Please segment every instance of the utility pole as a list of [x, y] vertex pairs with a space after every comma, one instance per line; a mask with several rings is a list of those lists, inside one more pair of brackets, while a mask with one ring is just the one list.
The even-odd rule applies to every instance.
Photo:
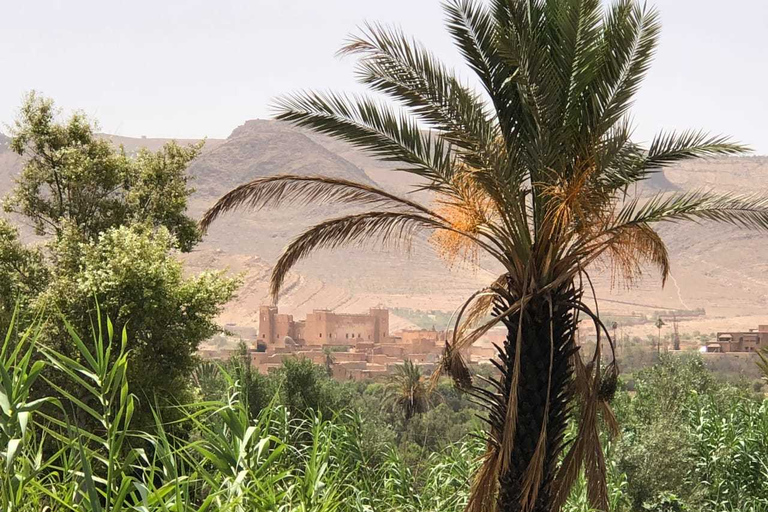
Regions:
[[661, 330], [664, 325], [666, 325], [664, 321], [663, 321], [661, 317], [660, 316], [657, 320], [656, 324], [655, 324], [658, 329], [658, 334], [657, 351], [657, 355], [660, 355], [661, 335]]

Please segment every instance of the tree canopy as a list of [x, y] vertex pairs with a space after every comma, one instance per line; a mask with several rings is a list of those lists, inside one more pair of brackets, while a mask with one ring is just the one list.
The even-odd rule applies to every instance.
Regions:
[[78, 332], [90, 332], [98, 307], [110, 317], [119, 329], [131, 325], [126, 355], [132, 362], [130, 376], [136, 390], [142, 397], [138, 411], [144, 423], [154, 421], [148, 411], [155, 398], [182, 400], [188, 389], [199, 344], [220, 330], [214, 319], [233, 296], [239, 280], [225, 276], [223, 272], [206, 272], [196, 276], [185, 276], [176, 253], [190, 251], [201, 238], [196, 222], [185, 213], [191, 190], [185, 168], [201, 151], [202, 143], [183, 147], [172, 141], [155, 153], [143, 148], [131, 155], [98, 133], [97, 126], [80, 112], [61, 120], [52, 100], [31, 93], [22, 104], [9, 146], [24, 158], [22, 171], [4, 206], [6, 211], [30, 223], [41, 239], [28, 246], [20, 241], [18, 230], [7, 221], [0, 222], [0, 313], [8, 321], [17, 301], [28, 323], [42, 311], [53, 313], [47, 329], [40, 336], [40, 342], [69, 356], [76, 353], [62, 318], [66, 317]]
[[155, 153], [142, 148], [134, 158], [97, 133], [96, 126], [81, 113], [76, 113], [64, 121], [57, 121], [57, 111], [52, 100], [31, 93], [22, 105], [12, 133], [11, 148], [26, 159], [15, 189], [4, 203], [5, 210], [29, 218], [37, 234], [61, 236], [67, 223], [73, 224], [88, 240], [95, 240], [106, 229], [138, 221], [164, 227], [175, 235], [182, 250], [188, 251], [201, 239], [196, 222], [185, 214], [188, 197], [191, 193], [185, 171], [190, 162], [200, 153], [202, 143], [187, 147], [171, 142]]

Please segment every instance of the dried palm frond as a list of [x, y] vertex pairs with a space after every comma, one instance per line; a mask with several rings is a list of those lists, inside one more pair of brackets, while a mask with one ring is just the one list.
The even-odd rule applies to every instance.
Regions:
[[[523, 301], [516, 301], [506, 309], [498, 311], [493, 317], [476, 328], [464, 332], [459, 338], [458, 329], [454, 329], [452, 340], [446, 342], [446, 347], [440, 362], [432, 376], [433, 387], [442, 374], [446, 373], [459, 382], [466, 383], [469, 370], [461, 354], [496, 325], [519, 310], [523, 305]], [[468, 306], [476, 296], [483, 294], [483, 290], [476, 292], [462, 307]]]
[[[449, 224], [461, 232], [470, 233], [480, 235], [481, 231], [492, 225], [494, 220], [494, 203], [476, 181], [475, 174], [470, 167], [465, 164], [460, 164], [452, 177], [453, 192], [450, 198], [437, 198], [435, 211]], [[433, 234], [431, 240], [440, 256], [451, 264], [461, 261], [465, 261], [477, 267], [480, 248], [469, 239], [452, 232], [444, 231], [438, 231]]]
[[473, 295], [462, 307], [456, 319], [453, 336], [454, 340], [463, 338], [469, 330], [476, 326], [480, 321], [486, 319], [490, 316], [495, 303], [500, 298], [506, 300], [510, 299], [509, 293], [506, 290], [508, 278], [508, 274], [502, 274], [487, 288], [481, 290]]
[[487, 449], [483, 457], [480, 467], [475, 475], [470, 491], [466, 512], [494, 512], [498, 509], [497, 504], [497, 492], [499, 484], [498, 476], [500, 471], [500, 451], [497, 445], [490, 444]]
[[501, 462], [500, 471], [505, 472], [509, 470], [510, 461], [516, 433], [517, 421], [519, 390], [519, 385], [523, 331], [525, 304], [530, 298], [528, 295], [528, 271], [524, 279], [525, 285], [519, 307], [520, 313], [516, 332], [514, 359], [512, 362], [511, 380], [508, 399], [505, 411], [505, 423], [502, 437], [500, 445], [501, 455]]

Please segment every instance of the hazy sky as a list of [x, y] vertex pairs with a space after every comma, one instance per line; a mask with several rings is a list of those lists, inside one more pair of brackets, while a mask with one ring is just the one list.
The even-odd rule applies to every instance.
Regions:
[[[268, 117], [270, 100], [279, 94], [303, 88], [355, 89], [351, 59], [340, 60], [333, 55], [347, 35], [367, 19], [395, 23], [427, 44], [450, 63], [461, 64], [443, 27], [443, 15], [437, 0], [139, 0], [117, 2], [112, 0], [1, 0], [0, 5], [0, 45], [3, 49], [0, 79], [0, 126], [12, 121], [23, 94], [34, 88], [53, 98], [66, 111], [79, 107], [99, 120], [103, 131], [129, 136], [170, 137], [224, 137], [247, 119]], [[696, 127], [729, 134], [768, 155], [768, 3], [764, 0], [657, 0], [664, 28], [656, 61], [634, 108], [638, 139], [647, 140], [657, 129]]]

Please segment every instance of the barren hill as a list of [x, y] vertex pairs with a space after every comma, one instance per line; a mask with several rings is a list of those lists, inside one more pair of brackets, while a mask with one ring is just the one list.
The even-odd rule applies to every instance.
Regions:
[[[726, 325], [752, 326], [759, 321], [768, 322], [768, 257], [764, 236], [723, 226], [667, 225], [660, 227], [673, 259], [673, 277], [664, 290], [652, 272], [631, 291], [613, 286], [608, 272], [594, 272], [598, 295], [605, 300], [603, 309], [620, 313], [641, 312], [648, 315], [657, 309], [707, 309], [706, 323], [719, 316], [738, 317]], [[423, 310], [451, 311], [476, 289], [491, 282], [494, 269], [450, 269], [433, 254], [425, 237], [416, 242], [410, 255], [353, 247], [331, 253], [321, 253], [300, 265], [289, 279], [279, 307], [298, 316], [319, 307], [356, 312], [378, 304]], [[196, 191], [190, 203], [191, 213], [197, 217], [227, 190], [258, 176], [284, 173], [329, 175], [374, 183], [398, 193], [405, 193], [413, 182], [407, 174], [394, 172], [389, 164], [379, 162], [338, 141], [271, 121], [250, 121], [234, 130], [226, 140], [208, 140], [201, 156], [189, 167]], [[221, 318], [223, 324], [256, 325], [258, 305], [267, 300], [267, 284], [271, 267], [287, 243], [302, 229], [323, 218], [349, 212], [345, 209], [317, 207], [304, 209], [284, 209], [256, 212], [240, 212], [225, 216], [213, 226], [205, 241], [184, 259], [190, 272], [213, 268], [227, 268], [244, 276], [243, 289]], [[676, 167], [655, 178], [651, 188], [661, 190], [676, 188], [684, 190], [707, 188], [722, 191], [768, 192], [768, 156], [701, 161]], [[0, 137], [0, 193], [7, 193], [21, 164], [7, 149], [7, 139]], [[130, 151], [143, 146], [156, 150], [165, 140], [157, 139], [110, 138]], [[408, 321], [394, 319], [393, 328], [408, 326]], [[419, 200], [429, 201], [429, 197], [420, 193]]]

